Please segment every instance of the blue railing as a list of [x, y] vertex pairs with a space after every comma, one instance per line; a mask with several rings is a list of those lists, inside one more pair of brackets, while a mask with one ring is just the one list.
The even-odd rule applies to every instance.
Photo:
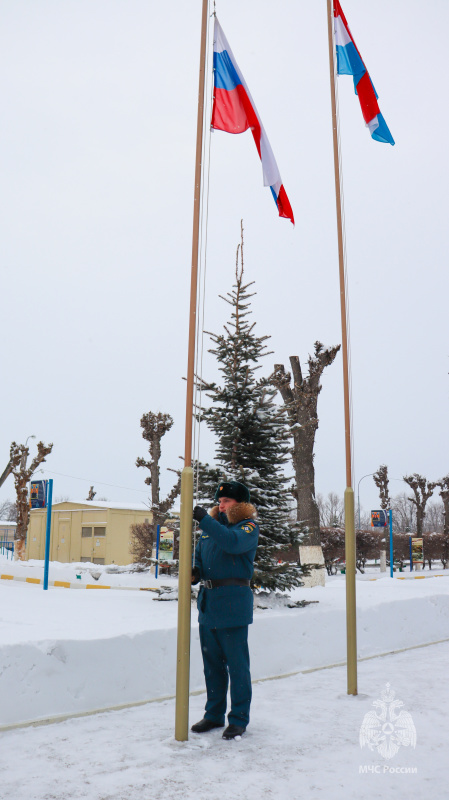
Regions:
[[3, 556], [6, 552], [7, 558], [8, 560], [9, 558], [9, 554], [11, 554], [11, 559], [13, 559], [14, 547], [14, 542], [9, 540], [1, 540], [0, 538], [0, 552]]

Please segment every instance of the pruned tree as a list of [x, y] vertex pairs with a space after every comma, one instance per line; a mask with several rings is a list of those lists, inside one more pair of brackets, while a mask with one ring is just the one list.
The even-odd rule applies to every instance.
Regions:
[[23, 457], [25, 445], [17, 445], [14, 441], [10, 448], [10, 453], [9, 460], [3, 472], [0, 477], [0, 487], [4, 484], [6, 480], [13, 471], [15, 469], [19, 466]]
[[41, 463], [45, 462], [46, 456], [50, 454], [53, 447], [52, 443], [45, 445], [41, 440], [37, 445], [37, 453], [27, 468], [27, 462], [29, 454], [29, 448], [25, 445], [17, 445], [14, 441], [11, 445], [11, 457], [15, 465], [12, 471], [14, 478], [16, 494], [17, 518], [16, 536], [14, 554], [16, 559], [23, 559], [28, 525], [30, 508], [28, 490], [28, 485], [34, 473]]
[[379, 490], [380, 504], [382, 510], [387, 511], [391, 506], [391, 502], [389, 494], [389, 490], [388, 467], [385, 465], [381, 465], [377, 471], [373, 475], [373, 479], [376, 485]]
[[282, 364], [275, 364], [274, 371], [269, 380], [280, 393], [287, 413], [287, 419], [293, 439], [293, 445], [291, 452], [295, 478], [295, 483], [292, 492], [297, 502], [297, 520], [307, 532], [308, 543], [312, 545], [320, 545], [320, 525], [319, 512], [315, 492], [314, 445], [319, 422], [317, 411], [318, 397], [322, 389], [321, 378], [324, 369], [333, 363], [341, 345], [325, 348], [321, 342], [317, 341], [314, 346], [314, 355], [308, 357], [308, 375], [304, 377], [298, 356], [290, 356], [291, 373], [287, 372]]
[[94, 486], [92, 486], [89, 488], [88, 497], [85, 499], [88, 501], [93, 501], [97, 493], [94, 490]]
[[409, 485], [413, 492], [414, 496], [407, 499], [416, 507], [416, 514], [417, 536], [421, 537], [423, 533], [423, 524], [426, 504], [432, 495], [434, 490], [438, 482], [431, 482], [417, 473], [408, 476], [404, 476], [403, 480]]
[[[160, 412], [156, 413], [150, 411], [142, 416], [140, 423], [142, 430], [142, 436], [149, 444], [150, 461], [140, 457], [136, 461], [136, 466], [147, 468], [150, 473], [145, 479], [145, 483], [151, 487], [151, 503], [150, 510], [152, 514], [152, 520], [145, 531], [138, 533], [138, 537], [142, 538], [143, 533], [147, 533], [148, 538], [139, 551], [145, 554], [151, 549], [156, 537], [157, 525], [162, 525], [180, 492], [181, 486], [181, 475], [180, 471], [173, 470], [177, 476], [177, 481], [164, 500], [160, 499], [160, 473], [161, 443], [162, 437], [173, 427], [173, 420], [171, 416]], [[131, 532], [133, 542], [135, 538], [133, 532], [133, 526]], [[135, 546], [138, 547], [138, 541]]]
[[443, 504], [443, 515], [444, 521], [443, 532], [441, 542], [441, 551], [440, 558], [444, 569], [446, 569], [449, 561], [449, 474], [439, 480], [437, 483], [440, 489], [439, 493]]
[[[377, 471], [373, 475], [373, 479], [379, 491], [380, 503], [381, 508], [385, 513], [387, 519], [387, 512], [391, 506], [391, 502], [389, 494], [389, 488], [388, 469], [387, 465], [381, 465]], [[385, 532], [380, 542], [380, 550], [386, 550], [386, 537]]]
[[449, 537], [449, 474], [437, 481], [437, 485], [440, 489], [439, 493], [443, 503], [444, 511], [444, 534]]

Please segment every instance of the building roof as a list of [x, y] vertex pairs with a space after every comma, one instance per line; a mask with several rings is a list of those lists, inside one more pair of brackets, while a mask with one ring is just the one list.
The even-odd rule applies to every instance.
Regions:
[[[111, 509], [137, 511], [144, 511], [151, 512], [149, 507], [145, 502], [135, 503], [104, 501], [99, 501], [75, 500], [69, 499], [67, 500], [58, 502], [52, 504], [52, 509], [57, 510], [59, 506], [64, 506], [68, 504], [80, 509], [93, 509], [91, 510]], [[36, 509], [39, 510], [46, 511], [46, 509]]]

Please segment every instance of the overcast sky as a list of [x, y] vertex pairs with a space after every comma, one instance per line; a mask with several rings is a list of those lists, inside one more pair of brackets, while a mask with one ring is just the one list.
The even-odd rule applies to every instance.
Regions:
[[[156, 3], [152, 0], [13, 0], [1, 3], [0, 54], [3, 81], [1, 150], [2, 372], [0, 452], [6, 465], [11, 440], [22, 442], [31, 434], [55, 445], [44, 475], [54, 478], [54, 496], [82, 499], [93, 482], [100, 497], [133, 502], [145, 498], [144, 471], [135, 467], [136, 456], [147, 454], [138, 420], [146, 410], [170, 412], [176, 423], [163, 442], [162, 485], [166, 492], [183, 453], [188, 316], [201, 2]], [[448, 169], [447, 38], [449, 7], [447, 0], [381, 0], [360, 2], [344, 0], [344, 12], [379, 95], [380, 108], [396, 141], [395, 147], [374, 142], [365, 127], [350, 77], [339, 78], [350, 305], [354, 424], [355, 481], [386, 463], [395, 479], [415, 470], [434, 480], [449, 472], [448, 423], [449, 378], [448, 303]], [[220, 0], [216, 10], [268, 133], [296, 217], [296, 227], [278, 217], [269, 189], [263, 189], [261, 166], [250, 132], [237, 137], [217, 132], [212, 135], [205, 329], [220, 332], [229, 310], [218, 295], [231, 289], [241, 217], [244, 221], [246, 277], [257, 282], [253, 309], [259, 335], [270, 334], [273, 354], [265, 360], [264, 374], [296, 353], [304, 363], [317, 338], [330, 346], [341, 342], [326, 12], [326, 1]], [[340, 356], [324, 374], [316, 448], [316, 489], [321, 493], [345, 491], [342, 367]], [[377, 491], [369, 478], [361, 484], [361, 503], [366, 509], [378, 507]], [[213, 440], [203, 433], [202, 460], [213, 459]], [[15, 497], [12, 476], [0, 490], [0, 500]], [[215, 377], [214, 359], [205, 357], [203, 376]], [[392, 481], [392, 494], [408, 488], [399, 481]]]

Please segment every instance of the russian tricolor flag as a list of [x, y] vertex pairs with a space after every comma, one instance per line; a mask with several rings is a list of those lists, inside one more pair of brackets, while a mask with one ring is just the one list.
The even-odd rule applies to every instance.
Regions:
[[289, 201], [267, 136], [248, 88], [217, 18], [215, 18], [214, 39], [214, 95], [211, 128], [235, 134], [242, 133], [250, 127], [262, 163], [264, 184], [270, 187], [279, 212], [279, 216], [290, 219], [294, 225], [293, 212]]
[[395, 144], [394, 140], [384, 119], [380, 112], [377, 100], [378, 97], [368, 72], [355, 43], [339, 1], [334, 0], [334, 22], [337, 63], [337, 71], [339, 75], [353, 75], [355, 91], [358, 96], [364, 119], [373, 139], [386, 143]]

